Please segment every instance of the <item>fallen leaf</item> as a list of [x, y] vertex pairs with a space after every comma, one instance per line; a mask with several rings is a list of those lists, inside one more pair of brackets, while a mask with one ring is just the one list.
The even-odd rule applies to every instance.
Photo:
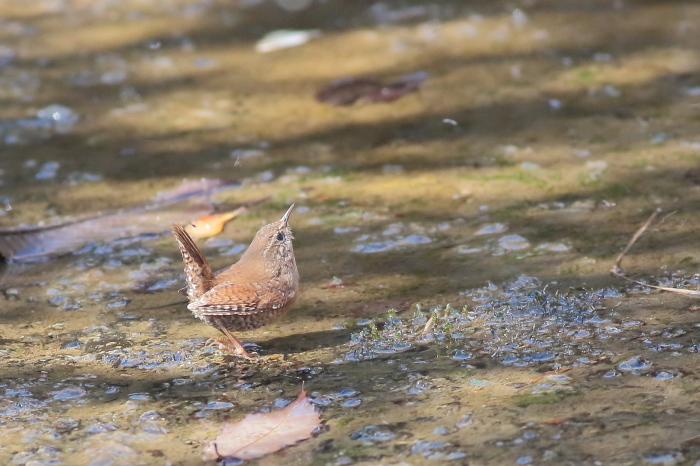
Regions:
[[233, 211], [224, 213], [208, 215], [209, 216], [202, 217], [185, 226], [185, 230], [191, 236], [195, 238], [202, 239], [218, 235], [223, 229], [225, 224], [247, 210], [245, 207], [240, 207]]
[[160, 193], [147, 204], [130, 208], [100, 212], [49, 225], [4, 229], [0, 230], [0, 255], [10, 262], [28, 262], [44, 260], [50, 257], [74, 252], [90, 242], [100, 242], [168, 232], [170, 224], [211, 213], [214, 207], [205, 198], [216, 192], [236, 185], [226, 184], [218, 180], [202, 180], [196, 182], [188, 181], [168, 192]]
[[418, 90], [427, 77], [427, 73], [423, 71], [418, 71], [400, 77], [388, 84], [384, 84], [374, 77], [347, 77], [338, 79], [331, 82], [318, 91], [315, 100], [333, 105], [351, 105], [357, 101], [373, 103], [378, 102], [389, 102], [400, 98], [407, 94]]
[[255, 459], [280, 450], [310, 437], [313, 431], [322, 423], [314, 405], [310, 403], [306, 396], [306, 392], [302, 389], [296, 400], [288, 405], [284, 409], [267, 413], [248, 414], [242, 421], [225, 424], [220, 435], [204, 449], [204, 459], [216, 460], [229, 457], [245, 460]]
[[420, 87], [427, 77], [427, 73], [423, 71], [419, 71], [402, 76], [389, 84], [382, 87], [379, 91], [369, 95], [362, 96], [361, 101], [373, 103], [376, 102], [390, 102], [398, 99], [407, 94], [418, 91]]
[[351, 105], [364, 95], [370, 95], [380, 91], [382, 87], [382, 83], [372, 77], [348, 77], [335, 80], [331, 82], [318, 91], [316, 95], [316, 101], [323, 102], [333, 105]]

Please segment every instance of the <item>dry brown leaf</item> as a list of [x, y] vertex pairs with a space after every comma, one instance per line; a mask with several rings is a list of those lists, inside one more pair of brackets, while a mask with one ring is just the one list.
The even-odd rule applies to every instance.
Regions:
[[564, 423], [567, 421], [564, 419], [554, 419], [546, 421], [545, 420], [544, 424], [549, 425], [559, 425]]
[[322, 423], [314, 405], [310, 403], [306, 396], [306, 392], [302, 389], [297, 399], [281, 410], [267, 413], [248, 414], [242, 421], [225, 424], [220, 435], [204, 449], [204, 458], [212, 460], [229, 457], [245, 460], [255, 459], [280, 450], [310, 437], [313, 431]]
[[235, 218], [246, 211], [246, 207], [240, 207], [234, 211], [218, 214], [214, 214], [202, 217], [185, 226], [185, 229], [192, 237], [200, 239], [208, 238], [217, 235], [222, 232], [225, 224], [229, 221]]

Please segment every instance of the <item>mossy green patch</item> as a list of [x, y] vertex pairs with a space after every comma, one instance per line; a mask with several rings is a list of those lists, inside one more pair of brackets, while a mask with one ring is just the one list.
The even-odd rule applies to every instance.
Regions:
[[535, 186], [541, 188], [547, 186], [548, 182], [528, 172], [522, 171], [515, 171], [515, 172], [495, 174], [483, 175], [464, 174], [460, 177], [467, 179], [477, 181], [513, 181], [528, 185]]

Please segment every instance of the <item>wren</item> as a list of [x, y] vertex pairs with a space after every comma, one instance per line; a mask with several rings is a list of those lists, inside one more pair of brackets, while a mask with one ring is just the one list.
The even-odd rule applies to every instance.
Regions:
[[[288, 223], [294, 204], [292, 204], [281, 219], [260, 228], [246, 251], [237, 263], [213, 273], [210, 265], [190, 236], [180, 225], [173, 225], [172, 230], [183, 258], [187, 283], [188, 308], [195, 316], [224, 334], [233, 347], [224, 346], [235, 353], [247, 357], [251, 357], [241, 343], [232, 333], [260, 328], [286, 313], [297, 299], [299, 278], [292, 243], [293, 235]], [[217, 339], [221, 344], [227, 341]]]

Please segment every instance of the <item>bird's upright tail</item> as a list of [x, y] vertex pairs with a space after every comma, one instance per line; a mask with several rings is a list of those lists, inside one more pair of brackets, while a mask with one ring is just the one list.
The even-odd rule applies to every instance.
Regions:
[[180, 225], [174, 224], [172, 227], [172, 232], [177, 240], [180, 251], [182, 255], [187, 282], [187, 296], [191, 302], [197, 300], [207, 291], [211, 288], [214, 275], [208, 262], [190, 236]]

